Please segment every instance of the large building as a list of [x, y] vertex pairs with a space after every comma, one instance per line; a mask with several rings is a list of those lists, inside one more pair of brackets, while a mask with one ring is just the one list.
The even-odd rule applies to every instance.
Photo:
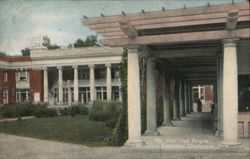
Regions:
[[121, 101], [121, 84], [119, 76], [119, 68], [123, 53], [123, 49], [119, 48], [114, 49], [107, 47], [93, 47], [91, 48], [59, 49], [57, 50], [48, 50], [44, 48], [32, 48], [30, 56], [8, 57], [0, 57], [0, 105], [17, 103], [22, 102], [48, 102], [51, 106], [60, 105], [70, 105], [73, 103], [88, 103], [95, 100], [110, 100]]

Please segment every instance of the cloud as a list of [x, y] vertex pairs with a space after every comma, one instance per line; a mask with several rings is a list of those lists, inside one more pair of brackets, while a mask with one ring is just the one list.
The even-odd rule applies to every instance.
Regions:
[[45, 27], [38, 27], [33, 30], [33, 31], [18, 37], [13, 37], [3, 40], [0, 44], [1, 51], [6, 51], [8, 54], [13, 55], [20, 53], [20, 50], [26, 47], [31, 47], [34, 43], [38, 43], [37, 38], [37, 37], [41, 37], [45, 35], [47, 35], [50, 39], [52, 44], [56, 43], [58, 45], [62, 45], [60, 46], [67, 45], [73, 42], [76, 38], [76, 37], [68, 32], [60, 31], [56, 30], [52, 30]]
[[51, 23], [63, 21], [68, 18], [71, 18], [67, 15], [63, 14], [59, 14], [45, 13], [33, 13], [30, 17], [33, 22], [37, 24], [42, 23]]

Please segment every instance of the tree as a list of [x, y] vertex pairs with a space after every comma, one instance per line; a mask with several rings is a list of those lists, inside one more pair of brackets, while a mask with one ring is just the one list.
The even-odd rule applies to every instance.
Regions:
[[26, 48], [21, 50], [22, 55], [25, 56], [30, 56], [30, 49], [26, 47]]
[[50, 38], [46, 35], [42, 37], [43, 39], [42, 45], [46, 47], [50, 46], [51, 45], [50, 40]]
[[43, 35], [43, 40], [42, 45], [48, 48], [49, 49], [58, 49], [61, 47], [59, 46], [58, 45], [54, 43], [54, 45], [51, 44], [50, 39], [46, 34], [44, 37]]
[[77, 39], [75, 43], [74, 42], [74, 46], [75, 48], [80, 47], [86, 47], [97, 46], [101, 46], [98, 44], [97, 37], [96, 35], [91, 35], [87, 36], [87, 37], [84, 41], [81, 39]]
[[8, 55], [4, 52], [2, 51], [1, 51], [0, 52], [0, 57], [4, 57]]

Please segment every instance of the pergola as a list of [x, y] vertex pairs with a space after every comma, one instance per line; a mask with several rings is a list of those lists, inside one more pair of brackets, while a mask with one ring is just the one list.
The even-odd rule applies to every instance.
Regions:
[[[96, 18], [89, 18], [85, 16], [82, 20], [83, 24], [88, 26], [91, 29], [101, 34], [104, 38], [101, 42], [103, 45], [113, 47], [122, 47], [128, 49], [128, 116], [129, 138], [126, 144], [135, 146], [143, 143], [140, 138], [141, 134], [140, 117], [140, 99], [139, 76], [139, 65], [138, 58], [142, 57], [146, 59], [147, 63], [147, 135], [158, 135], [156, 124], [156, 112], [155, 108], [156, 102], [156, 84], [154, 76], [154, 66], [158, 58], [163, 63], [168, 63], [165, 68], [170, 67], [181, 76], [181, 79], [175, 79], [178, 84], [181, 103], [178, 107], [174, 102], [174, 117], [181, 116], [187, 114], [191, 111], [191, 90], [192, 86], [210, 84], [216, 86], [216, 93], [218, 98], [216, 102], [218, 109], [218, 134], [223, 134], [223, 143], [231, 145], [239, 144], [237, 141], [238, 92], [237, 84], [238, 66], [237, 56], [246, 55], [249, 59], [249, 50], [242, 49], [242, 45], [249, 47], [249, 41], [250, 33], [249, 28], [250, 24], [249, 15], [249, 2], [238, 4], [231, 4], [193, 8], [186, 8], [174, 10], [167, 10], [163, 7], [161, 11], [153, 12], [146, 12], [142, 9], [142, 13], [134, 14], [127, 14], [122, 11], [122, 15], [114, 16], [104, 16]], [[170, 85], [169, 78], [174, 78], [169, 76], [168, 69], [164, 70], [164, 122], [167, 126], [170, 121], [169, 112], [170, 108]]]

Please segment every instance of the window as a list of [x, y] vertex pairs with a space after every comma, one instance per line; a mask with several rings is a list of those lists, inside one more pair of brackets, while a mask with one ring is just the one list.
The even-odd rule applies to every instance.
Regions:
[[[63, 102], [66, 103], [67, 103], [69, 99], [69, 92], [68, 88], [63, 88]], [[70, 98], [71, 98], [71, 102], [75, 101], [74, 100], [73, 97], [74, 99], [74, 93], [73, 88], [70, 88], [71, 97]]]
[[79, 79], [82, 80], [89, 80], [90, 76], [89, 78], [89, 72], [87, 71], [80, 71], [79, 74]]
[[79, 99], [81, 100], [79, 100], [82, 104], [87, 103], [90, 101], [90, 88], [88, 87], [80, 87], [79, 90]]
[[8, 100], [8, 89], [4, 89], [3, 92], [3, 104], [8, 104], [9, 103]]
[[19, 102], [29, 102], [30, 100], [30, 90], [26, 89], [18, 89], [16, 92], [16, 101]]
[[4, 72], [4, 82], [7, 82], [8, 80], [8, 72]]
[[20, 81], [28, 81], [29, 77], [28, 78], [29, 74], [27, 71], [21, 71], [17, 73], [19, 74], [18, 75], [17, 80]]
[[96, 100], [101, 100], [102, 101], [107, 100], [107, 92], [106, 87], [96, 87]]
[[119, 86], [113, 86], [112, 89], [112, 100], [115, 101], [119, 101], [119, 95], [120, 93]]

